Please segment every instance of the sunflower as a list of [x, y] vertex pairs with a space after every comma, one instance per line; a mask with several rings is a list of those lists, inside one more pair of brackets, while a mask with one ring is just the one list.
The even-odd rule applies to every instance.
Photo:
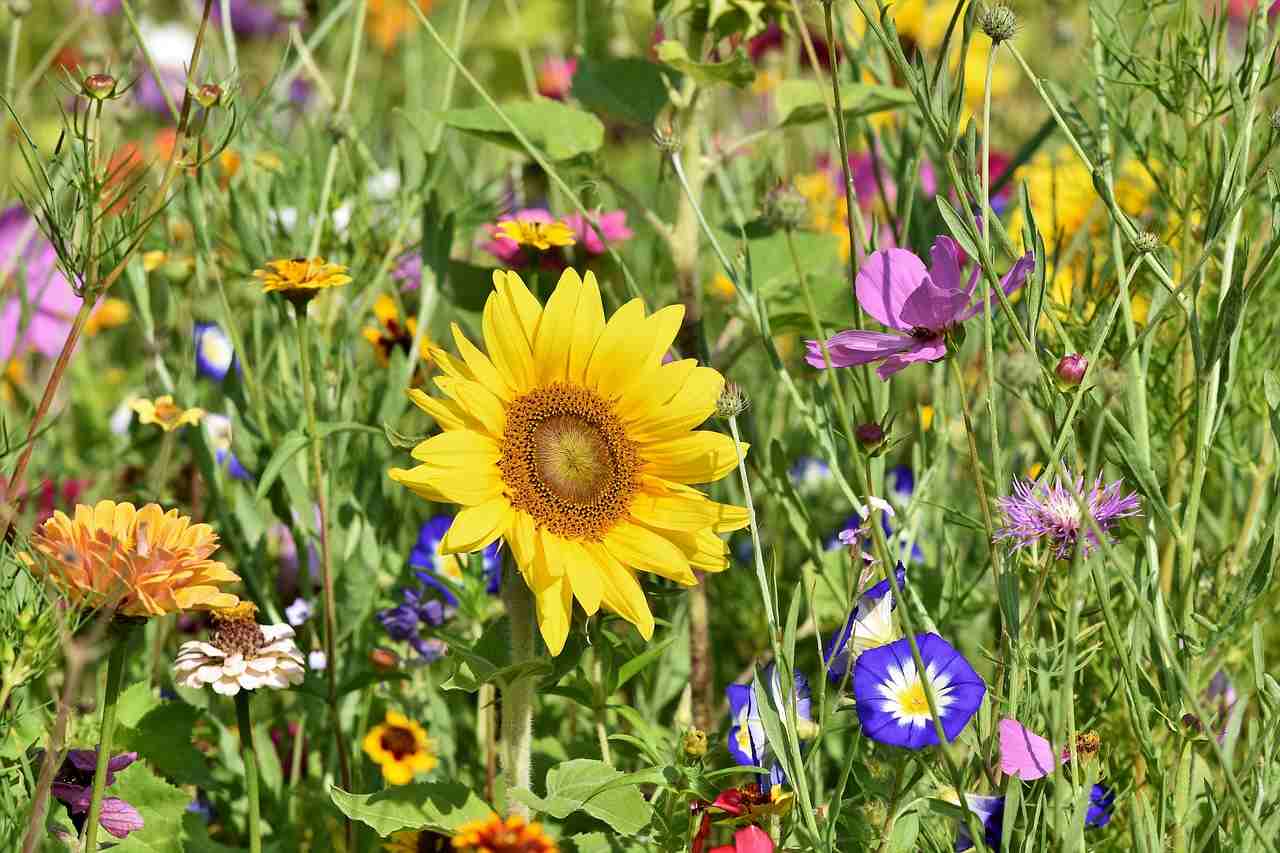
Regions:
[[164, 512], [158, 504], [149, 504], [138, 510], [131, 504], [103, 500], [93, 506], [77, 505], [73, 519], [58, 510], [33, 533], [31, 539], [37, 556], [21, 555], [26, 564], [50, 579], [74, 603], [95, 607], [108, 605], [124, 616], [150, 616], [189, 610], [209, 610], [237, 605], [237, 596], [221, 591], [220, 586], [240, 580], [222, 563], [208, 559], [218, 546], [217, 536], [207, 524], [194, 524], [175, 510]]
[[187, 425], [194, 425], [199, 423], [206, 413], [203, 409], [196, 407], [185, 409], [175, 403], [172, 395], [162, 395], [153, 401], [140, 398], [130, 403], [130, 408], [136, 413], [141, 424], [153, 424], [158, 426], [166, 433]]
[[504, 820], [496, 813], [491, 813], [487, 819], [469, 822], [458, 827], [452, 842], [454, 850], [470, 853], [558, 853], [559, 848], [538, 823], [527, 823], [520, 815], [512, 815]]
[[427, 500], [463, 505], [442, 543], [443, 553], [475, 552], [503, 537], [534, 597], [542, 637], [552, 654], [559, 654], [566, 641], [574, 597], [589, 616], [603, 606], [635, 625], [645, 639], [651, 638], [655, 622], [635, 572], [641, 569], [693, 587], [696, 571], [713, 572], [727, 568], [727, 547], [717, 534], [746, 526], [747, 510], [713, 501], [688, 485], [719, 480], [737, 465], [740, 447], [720, 432], [693, 430], [713, 413], [725, 382], [721, 374], [690, 359], [662, 363], [684, 318], [682, 306], [670, 306], [648, 316], [639, 298], [624, 304], [606, 323], [596, 279], [566, 269], [544, 309], [514, 272], [494, 272], [495, 291], [486, 301], [482, 325], [488, 356], [470, 342], [455, 323], [453, 333], [461, 359], [435, 349], [432, 357], [445, 373], [434, 381], [448, 400], [410, 390], [410, 397], [444, 429], [412, 450], [417, 468], [389, 470], [390, 477]]
[[279, 292], [296, 304], [304, 304], [320, 290], [346, 285], [352, 280], [345, 265], [326, 262], [322, 257], [308, 258], [281, 259], [268, 262], [265, 269], [254, 270], [253, 276], [261, 281], [263, 293]]
[[396, 711], [388, 710], [384, 722], [373, 727], [366, 735], [362, 743], [364, 751], [381, 769], [386, 782], [393, 785], [409, 784], [417, 773], [431, 771], [437, 764], [437, 758], [434, 753], [435, 742], [428, 737], [424, 728]]

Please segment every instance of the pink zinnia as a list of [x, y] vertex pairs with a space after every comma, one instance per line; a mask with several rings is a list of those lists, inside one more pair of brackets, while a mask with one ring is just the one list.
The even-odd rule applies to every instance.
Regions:
[[[961, 248], [952, 238], [940, 235], [931, 249], [931, 265], [927, 270], [923, 261], [910, 251], [893, 248], [870, 254], [856, 277], [855, 292], [862, 309], [892, 331], [880, 332], [856, 329], [839, 332], [825, 343], [834, 368], [882, 362], [876, 373], [884, 379], [914, 362], [941, 360], [947, 353], [946, 332], [980, 311], [982, 302], [972, 300], [980, 270], [975, 266], [966, 285], [961, 281]], [[1034, 256], [1030, 252], [1018, 260], [1000, 282], [1004, 293], [1011, 294], [1020, 288], [1034, 265]], [[820, 342], [807, 340], [806, 362], [820, 368], [827, 365]]]
[[583, 215], [576, 213], [564, 218], [564, 222], [573, 230], [578, 244], [584, 247], [590, 255], [600, 255], [606, 251], [606, 244], [623, 242], [632, 238], [633, 233], [626, 224], [626, 211], [621, 209], [605, 213], [597, 213], [595, 218], [600, 230], [599, 235]]
[[[35, 220], [19, 205], [0, 211], [0, 284], [6, 294], [0, 313], [0, 364], [32, 348], [50, 359], [56, 357], [62, 349], [82, 301], [59, 268], [54, 247], [41, 233]], [[23, 281], [25, 298], [9, 285], [10, 280]]]
[[1031, 481], [1015, 481], [1012, 495], [997, 500], [1006, 523], [994, 535], [995, 540], [1013, 540], [1015, 551], [1043, 541], [1059, 560], [1070, 559], [1077, 544], [1083, 549], [1082, 557], [1087, 557], [1100, 543], [1093, 526], [1081, 512], [1081, 498], [1088, 515], [1103, 534], [1108, 534], [1118, 519], [1142, 514], [1137, 493], [1122, 494], [1123, 482], [1117, 481], [1105, 486], [1100, 474], [1092, 487], [1086, 491], [1083, 477], [1077, 477], [1074, 483], [1064, 485], [1057, 477], [1051, 486], [1046, 482], [1038, 484]]

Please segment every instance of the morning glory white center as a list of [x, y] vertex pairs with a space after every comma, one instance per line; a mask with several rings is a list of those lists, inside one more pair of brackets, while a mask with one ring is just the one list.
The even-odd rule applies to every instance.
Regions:
[[[891, 715], [900, 726], [923, 726], [932, 721], [923, 682], [918, 673], [914, 661], [908, 660], [900, 667], [892, 665], [887, 668], [887, 679], [876, 687], [882, 711]], [[925, 672], [933, 691], [939, 717], [943, 717], [955, 700], [951, 693], [951, 675], [947, 673], [938, 673], [933, 663], [928, 663]]]

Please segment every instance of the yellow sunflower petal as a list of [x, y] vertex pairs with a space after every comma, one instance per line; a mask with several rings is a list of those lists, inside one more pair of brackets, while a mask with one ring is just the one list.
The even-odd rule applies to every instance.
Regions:
[[435, 420], [438, 426], [445, 430], [460, 430], [465, 428], [482, 426], [479, 422], [467, 419], [460, 408], [450, 401], [441, 400], [431, 397], [420, 389], [409, 389], [408, 395], [413, 403]]
[[600, 291], [594, 272], [588, 271], [582, 281], [577, 313], [575, 334], [570, 346], [569, 363], [567, 377], [569, 381], [576, 384], [584, 382], [588, 363], [600, 337], [606, 327]]
[[709, 528], [694, 533], [679, 531], [667, 531], [663, 534], [685, 554], [691, 567], [695, 570], [705, 572], [720, 572], [729, 566], [727, 543]]
[[651, 640], [654, 628], [654, 620], [643, 590], [634, 574], [615, 559], [604, 545], [599, 543], [587, 543], [585, 547], [599, 566], [603, 589], [602, 604], [635, 626], [645, 640]]
[[[502, 289], [488, 297], [483, 313], [482, 326], [486, 348], [505, 385], [520, 394], [533, 387], [536, 381], [529, 336], [508, 295], [504, 277]], [[495, 273], [495, 285], [500, 275]]]
[[504, 401], [510, 401], [512, 392], [491, 360], [466, 337], [457, 323], [451, 323], [451, 329], [455, 344], [471, 373], [471, 377]]
[[589, 617], [598, 611], [601, 602], [602, 588], [599, 570], [581, 545], [550, 534], [544, 534], [542, 541], [546, 549], [545, 554], [548, 563], [557, 563], [563, 566], [565, 575], [572, 589], [573, 593]]
[[387, 471], [389, 477], [429, 501], [455, 503], [465, 506], [473, 506], [486, 502], [502, 492], [503, 484], [496, 466], [472, 471], [465, 469], [446, 469], [425, 464], [409, 469], [392, 468]]
[[495, 286], [509, 302], [512, 310], [517, 317], [528, 341], [533, 342], [543, 310], [542, 306], [529, 290], [517, 273], [513, 271], [507, 271], [503, 285], [498, 285], [495, 275]]
[[712, 368], [696, 367], [687, 377], [684, 383], [663, 405], [646, 409], [629, 432], [633, 441], [644, 442], [678, 436], [702, 424], [713, 414], [725, 383], [723, 376]]
[[501, 452], [497, 443], [487, 435], [471, 430], [449, 430], [424, 440], [414, 447], [411, 453], [413, 459], [436, 468], [459, 468], [468, 469], [488, 467], [496, 467]]
[[652, 336], [651, 348], [645, 361], [660, 362], [662, 358], [670, 349], [681, 327], [685, 313], [685, 307], [679, 303], [660, 309], [646, 319], [646, 333]]
[[402, 785], [409, 784], [413, 779], [414, 774], [408, 763], [397, 761], [392, 761], [381, 765], [382, 773], [386, 782], [393, 785]]
[[615, 404], [615, 411], [627, 426], [637, 425], [661, 407], [684, 386], [697, 366], [697, 359], [684, 359], [650, 367], [644, 374], [625, 388]]
[[671, 541], [662, 535], [633, 522], [622, 522], [613, 526], [606, 535], [603, 544], [614, 559], [626, 567], [650, 572], [685, 585], [692, 585], [696, 582], [685, 556]]
[[459, 404], [460, 408], [474, 418], [490, 436], [497, 438], [502, 437], [506, 424], [506, 409], [502, 401], [497, 397], [481, 382], [445, 377], [437, 377], [434, 381], [439, 389]]
[[712, 501], [696, 493], [690, 494], [638, 494], [632, 504], [631, 513], [634, 518], [649, 527], [664, 530], [677, 530], [695, 533], [705, 529], [724, 531], [740, 529], [748, 523], [748, 511], [744, 508]]
[[[575, 269], [568, 268], [563, 273], [542, 314], [533, 347], [533, 356], [539, 379], [543, 385], [568, 379], [570, 355], [575, 345], [580, 349], [594, 348], [595, 338], [587, 339], [592, 329], [578, 321], [579, 308], [584, 296], [584, 284]], [[584, 313], [590, 312], [590, 306], [586, 304]]]
[[457, 514], [442, 540], [441, 545], [443, 553], [468, 553], [483, 549], [502, 535], [508, 525], [513, 511], [506, 497], [500, 495], [484, 503], [464, 509]]
[[652, 348], [652, 338], [636, 334], [644, 318], [644, 306], [640, 299], [633, 299], [619, 308], [609, 320], [599, 338], [588, 364], [585, 376], [586, 385], [609, 398], [616, 398], [627, 384], [633, 381], [642, 368], [646, 357]]
[[533, 590], [535, 599], [537, 618], [541, 635], [550, 652], [554, 657], [562, 651], [567, 638], [571, 616], [572, 592], [569, 579], [564, 576], [553, 579], [546, 579], [546, 583]]
[[[696, 431], [675, 439], [665, 440], [642, 446], [640, 452], [646, 463], [646, 472], [680, 483], [708, 483], [720, 479], [736, 467], [738, 459], [733, 440], [728, 436], [712, 431]], [[745, 442], [740, 445], [741, 453], [745, 456], [749, 446]]]

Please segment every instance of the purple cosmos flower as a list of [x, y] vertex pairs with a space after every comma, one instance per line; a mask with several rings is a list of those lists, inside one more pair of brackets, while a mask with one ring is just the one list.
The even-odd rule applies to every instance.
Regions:
[[1115, 793], [1102, 784], [1093, 784], [1090, 793], [1090, 803], [1086, 814], [1085, 823], [1086, 828], [1102, 828], [1108, 824], [1112, 816]]
[[1056, 476], [1052, 487], [1047, 482], [1015, 481], [1013, 495], [998, 499], [998, 505], [1005, 518], [1005, 525], [995, 533], [996, 540], [1015, 540], [1014, 550], [1026, 547], [1044, 540], [1058, 559], [1069, 560], [1078, 541], [1083, 549], [1082, 556], [1087, 557], [1099, 544], [1097, 535], [1081, 516], [1079, 499], [1083, 495], [1089, 515], [1103, 533], [1108, 533], [1118, 519], [1142, 514], [1137, 493], [1122, 495], [1123, 481], [1117, 481], [1105, 486], [1100, 475], [1086, 494], [1082, 475], [1068, 488]]
[[[69, 750], [57, 773], [51, 789], [52, 795], [64, 805], [78, 832], [82, 829], [91, 803], [94, 773], [96, 768], [98, 753], [96, 749]], [[125, 838], [130, 832], [141, 829], [145, 823], [137, 810], [122, 798], [108, 797], [103, 800], [99, 825], [116, 838]], [[106, 786], [114, 784], [116, 775], [134, 762], [138, 757], [136, 751], [110, 757], [107, 767]]]
[[[6, 294], [0, 312], [0, 362], [4, 362], [32, 348], [48, 358], [56, 358], [69, 335], [74, 317], [81, 307], [81, 300], [59, 268], [54, 247], [41, 233], [37, 223], [22, 206], [14, 206], [0, 211], [0, 287]], [[23, 282], [25, 296], [8, 285], [11, 280]]]
[[916, 750], [939, 743], [927, 699], [923, 679], [931, 684], [942, 728], [949, 742], [954, 740], [978, 710], [986, 691], [985, 683], [960, 652], [935, 633], [918, 634], [916, 640], [925, 669], [924, 677], [918, 672], [906, 638], [865, 651], [856, 659], [852, 681], [857, 713], [865, 735], [880, 743]]
[[[845, 683], [850, 668], [863, 651], [893, 642], [896, 637], [890, 613], [896, 606], [890, 581], [886, 578], [862, 592], [841, 630], [832, 636], [824, 650], [824, 663], [828, 668], [828, 679], [834, 684]], [[894, 570], [899, 588], [906, 584], [906, 569], [899, 563]]]
[[[761, 788], [767, 791], [773, 784], [784, 784], [786, 780], [781, 767], [774, 759], [775, 752], [767, 737], [760, 711], [760, 698], [753, 684], [731, 684], [726, 687], [726, 695], [730, 705], [731, 724], [727, 736], [728, 752], [739, 766], [771, 767], [767, 777], [761, 776]], [[797, 672], [794, 679], [797, 720], [811, 721], [811, 693], [807, 679]], [[781, 690], [780, 678], [775, 665], [771, 663], [764, 670], [761, 679], [771, 685], [770, 701], [774, 710], [780, 715], [786, 713]]]
[[[974, 316], [980, 310], [982, 302], [972, 300], [980, 271], [975, 266], [966, 285], [961, 281], [961, 253], [958, 244], [949, 237], [939, 236], [931, 249], [931, 265], [927, 270], [923, 261], [912, 252], [897, 248], [878, 251], [869, 256], [856, 278], [856, 298], [866, 312], [893, 331], [845, 330], [825, 342], [835, 368], [882, 362], [876, 373], [884, 379], [916, 361], [937, 361], [947, 355], [946, 331]], [[1006, 295], [1019, 289], [1034, 266], [1034, 256], [1030, 252], [1019, 259], [1000, 282]], [[820, 342], [807, 341], [806, 362], [818, 368], [826, 366]]]
[[599, 235], [585, 217], [577, 213], [565, 217], [563, 221], [574, 231], [577, 244], [582, 246], [589, 255], [596, 256], [603, 254], [606, 250], [606, 243], [611, 244], [623, 242], [632, 238], [633, 233], [626, 223], [626, 210], [619, 210], [597, 213], [595, 218], [600, 230]]
[[395, 267], [390, 274], [393, 279], [399, 282], [402, 291], [409, 291], [417, 289], [420, 284], [422, 272], [422, 258], [418, 252], [410, 252], [400, 257]]
[[193, 327], [193, 336], [196, 368], [197, 374], [219, 382], [223, 381], [233, 365], [235, 357], [234, 349], [230, 339], [220, 327], [212, 323], [196, 322]]
[[[1005, 796], [982, 795], [969, 793], [965, 795], [966, 804], [979, 820], [984, 830], [984, 843], [992, 850], [1001, 850], [1003, 819], [1005, 808]], [[958, 853], [971, 849], [975, 846], [966, 820], [961, 820], [954, 849]]]

